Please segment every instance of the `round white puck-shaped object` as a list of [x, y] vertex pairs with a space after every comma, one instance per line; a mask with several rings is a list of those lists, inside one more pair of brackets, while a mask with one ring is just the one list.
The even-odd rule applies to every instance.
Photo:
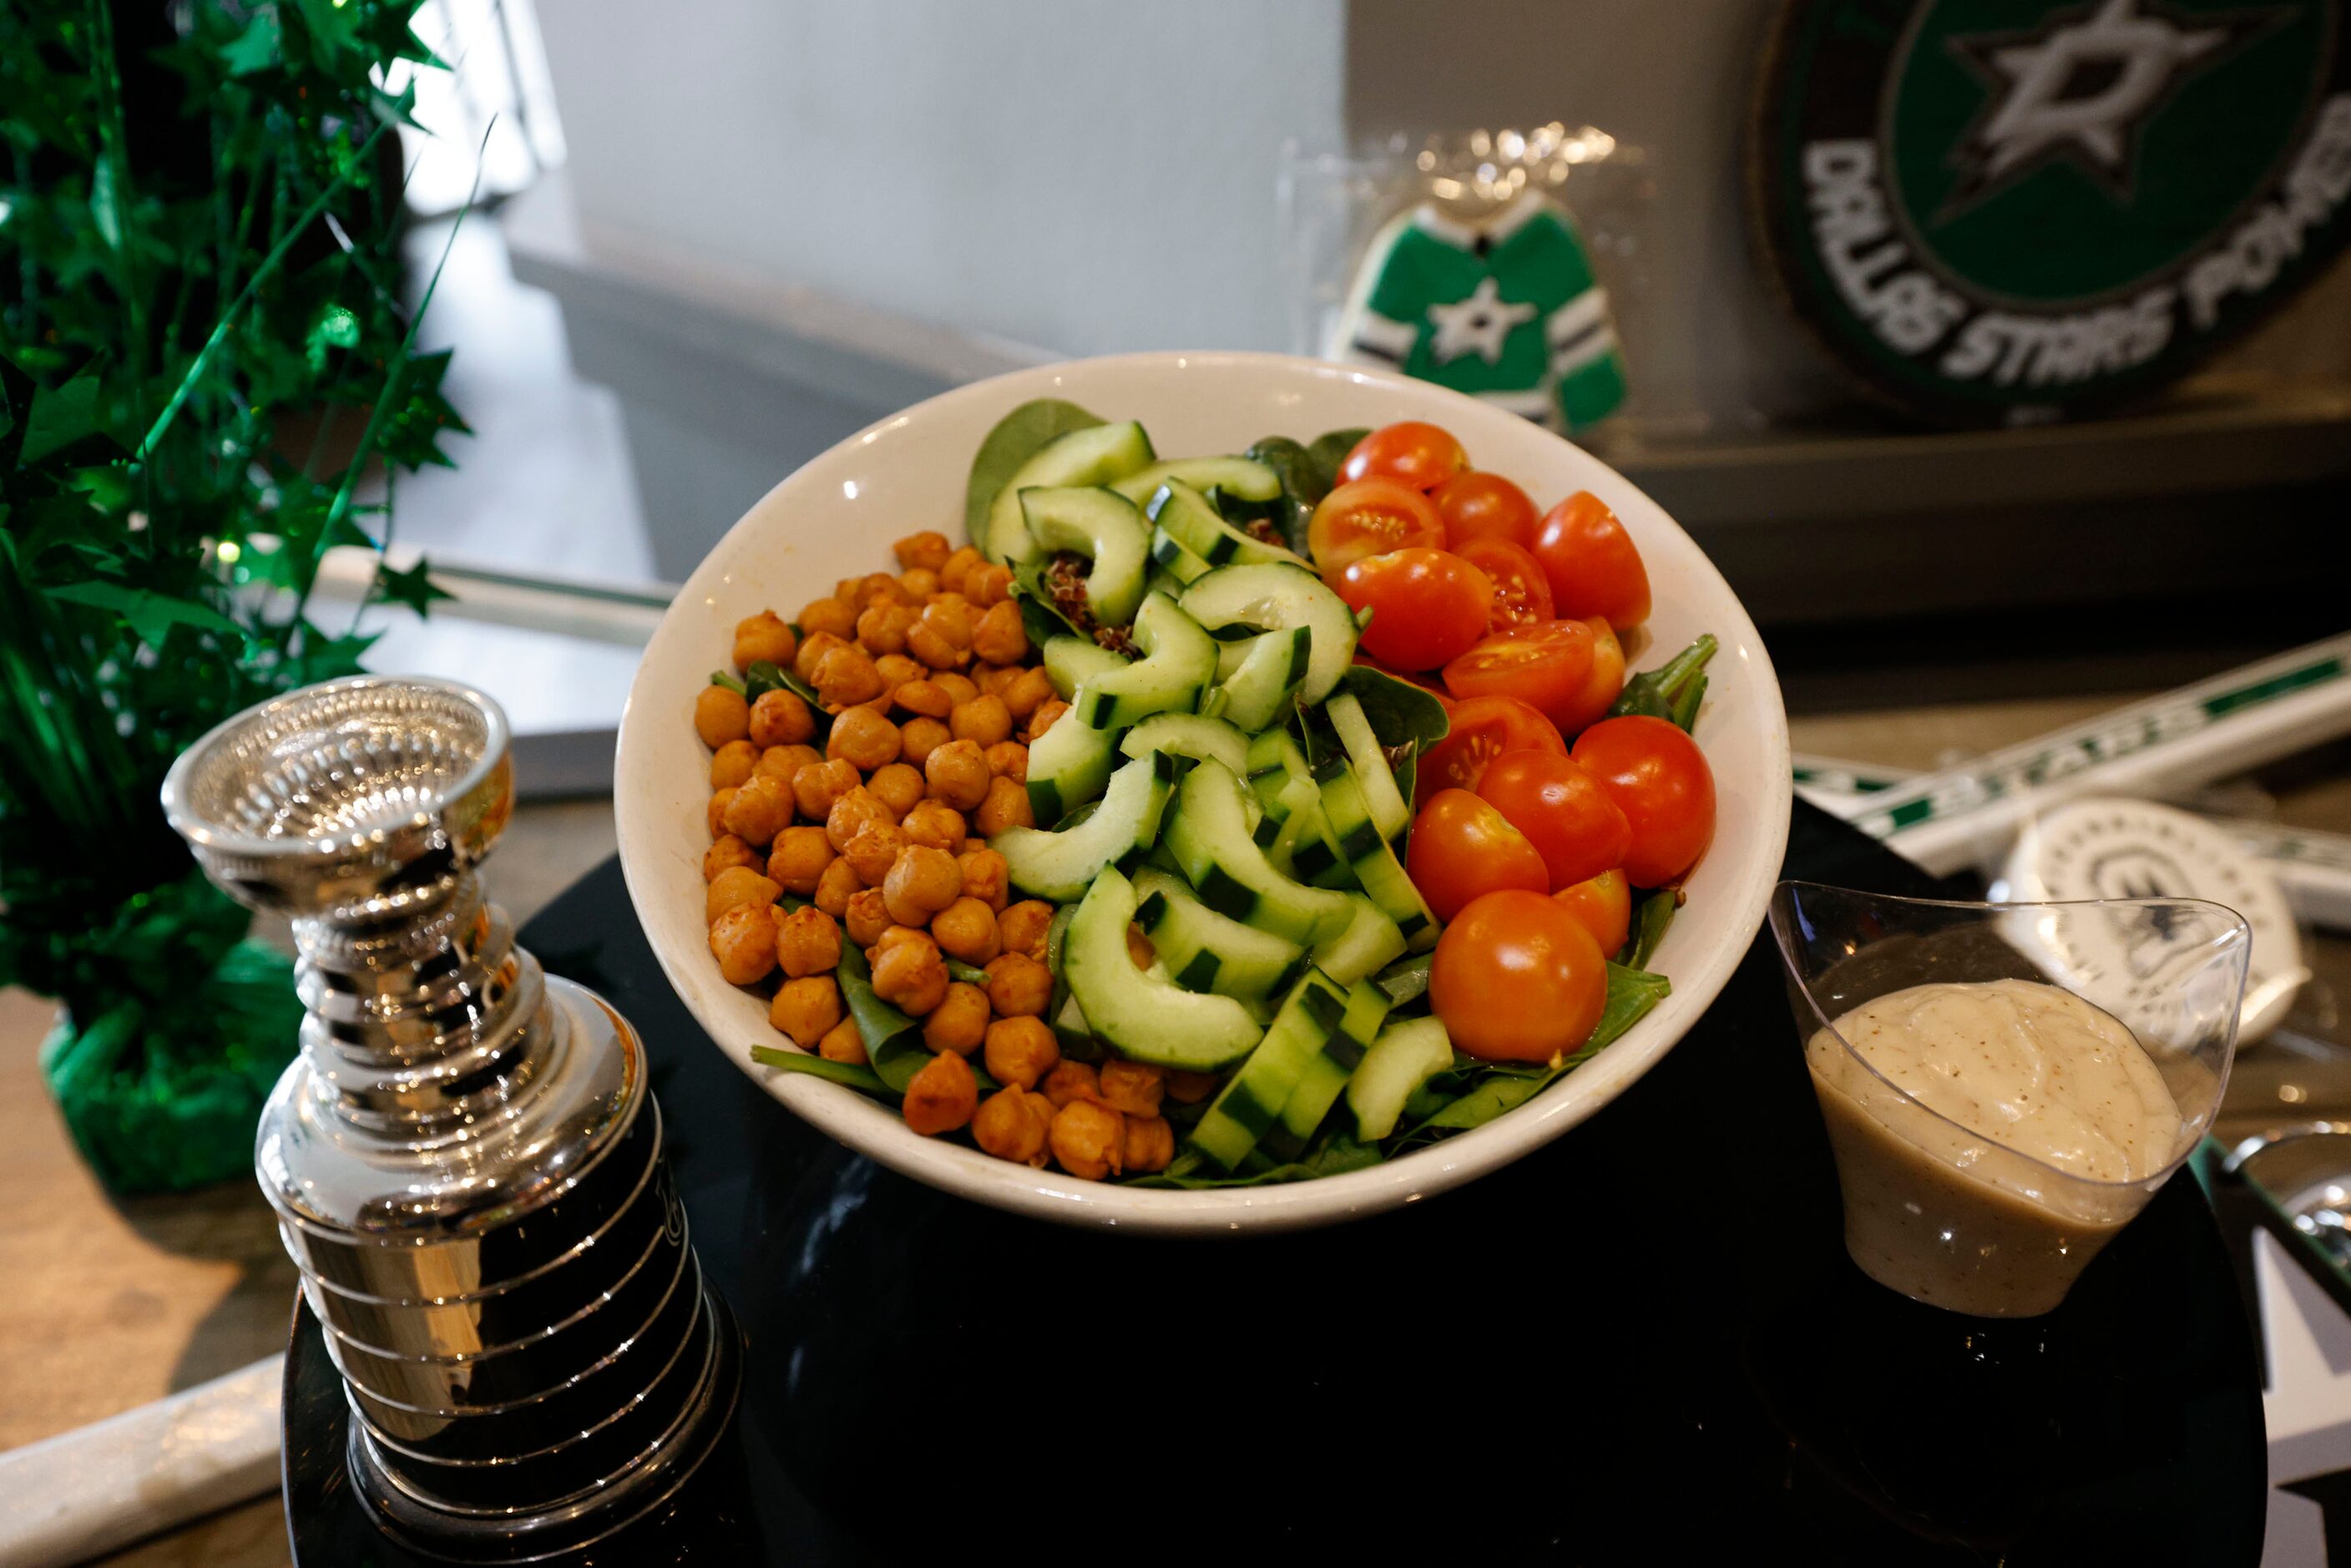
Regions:
[[[2182, 898], [2219, 904], [2242, 917], [2251, 930], [2250, 962], [2238, 1039], [2245, 1045], [2256, 1041], [2283, 1019], [2307, 973], [2294, 916], [2273, 874], [2222, 830], [2190, 813], [2166, 805], [2119, 797], [2095, 797], [2067, 802], [2040, 815], [2020, 833], [1994, 896], [2011, 902], [2056, 903], [2097, 900]], [[2213, 934], [2158, 910], [2084, 912], [2080, 917], [2017, 922], [2011, 937], [2048, 966], [2052, 976], [2138, 1030], [2156, 1013], [2167, 981]]]

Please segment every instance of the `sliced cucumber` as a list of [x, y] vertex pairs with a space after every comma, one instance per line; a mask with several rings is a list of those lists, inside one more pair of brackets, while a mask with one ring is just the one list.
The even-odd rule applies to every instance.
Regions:
[[1140, 507], [1151, 499], [1164, 482], [1176, 478], [1203, 492], [1214, 487], [1246, 501], [1260, 503], [1278, 499], [1282, 494], [1279, 475], [1270, 466], [1244, 456], [1211, 456], [1159, 461], [1115, 483], [1113, 487]]
[[1378, 1034], [1392, 1005], [1386, 994], [1366, 981], [1356, 981], [1348, 991], [1347, 1007], [1338, 1028], [1327, 1037], [1322, 1050], [1302, 1074], [1284, 1106], [1274, 1139], [1286, 1150], [1302, 1147], [1315, 1134], [1341, 1094], [1344, 1092]]
[[1150, 442], [1139, 423], [1126, 422], [1072, 431], [1048, 444], [1016, 469], [991, 503], [983, 536], [973, 542], [994, 561], [1006, 562], [1032, 559], [1040, 549], [1029, 531], [1019, 497], [1021, 490], [1033, 487], [1104, 486], [1138, 472], [1155, 459]]
[[1412, 817], [1372, 727], [1356, 696], [1352, 692], [1333, 694], [1323, 706], [1361, 784], [1374, 821], [1384, 838], [1392, 840], [1407, 826]]
[[1081, 899], [1095, 878], [1130, 856], [1140, 856], [1154, 845], [1171, 794], [1176, 765], [1171, 758], [1157, 756], [1131, 760], [1113, 774], [1096, 810], [1079, 825], [1057, 831], [1015, 826], [997, 834], [988, 844], [1005, 857], [1010, 883], [1031, 895], [1065, 903]]
[[1087, 605], [1096, 623], [1121, 627], [1131, 621], [1143, 597], [1145, 572], [1149, 565], [1150, 527], [1134, 503], [1109, 488], [1081, 486], [1040, 486], [1019, 492], [1019, 499], [1031, 539], [1044, 551], [1071, 550], [1085, 555], [1093, 563], [1086, 580]]
[[1433, 945], [1439, 932], [1436, 919], [1373, 820], [1364, 792], [1351, 765], [1332, 768], [1322, 784], [1322, 809], [1332, 841], [1367, 896], [1395, 922], [1410, 947], [1416, 949]]
[[1065, 715], [1029, 747], [1026, 785], [1034, 821], [1048, 827], [1058, 824], [1074, 809], [1101, 796], [1118, 760], [1119, 731], [1091, 729]]
[[1115, 868], [1104, 868], [1086, 891], [1069, 929], [1065, 957], [1071, 993], [1092, 1032], [1133, 1060], [1184, 1071], [1212, 1071], [1249, 1054], [1260, 1039], [1261, 1029], [1244, 1006], [1230, 997], [1186, 990], [1169, 980], [1134, 967], [1126, 939], [1137, 908], [1134, 886]]
[[1238, 1165], [1274, 1124], [1298, 1082], [1345, 1016], [1346, 996], [1328, 979], [1310, 969], [1295, 985], [1253, 1052], [1211, 1103], [1190, 1134], [1193, 1145], [1228, 1170]]
[[1042, 664], [1058, 695], [1065, 700], [1071, 698], [1077, 687], [1087, 678], [1118, 669], [1132, 662], [1124, 655], [1102, 647], [1089, 638], [1065, 634], [1049, 638], [1042, 652]]
[[1211, 570], [1209, 564], [1173, 538], [1163, 528], [1155, 528], [1152, 535], [1151, 556], [1158, 570], [1186, 585]]
[[1247, 650], [1238, 665], [1221, 678], [1217, 690], [1223, 695], [1225, 717], [1246, 731], [1264, 730], [1280, 721], [1306, 677], [1311, 659], [1311, 634], [1305, 627], [1265, 632], [1243, 643], [1222, 643], [1226, 653], [1237, 647]]
[[1411, 1094], [1430, 1079], [1453, 1066], [1453, 1050], [1444, 1026], [1432, 1016], [1391, 1023], [1378, 1033], [1347, 1083], [1347, 1097], [1357, 1124], [1357, 1136], [1367, 1143], [1391, 1136]]
[[1339, 936], [1313, 948], [1315, 965], [1336, 983], [1351, 986], [1378, 971], [1406, 952], [1407, 943], [1397, 924], [1364, 894], [1350, 892], [1347, 895], [1355, 915], [1352, 925]]
[[1145, 505], [1146, 511], [1158, 528], [1212, 568], [1233, 564], [1285, 564], [1311, 570], [1308, 561], [1285, 548], [1258, 540], [1225, 520], [1212, 502], [1196, 488], [1177, 477], [1165, 481]]
[[1214, 570], [1189, 584], [1179, 601], [1187, 613], [1210, 632], [1230, 641], [1238, 626], [1270, 631], [1304, 627], [1311, 635], [1307, 675], [1298, 695], [1310, 706], [1325, 699], [1353, 660], [1358, 627], [1346, 604], [1304, 565], [1233, 565]]
[[1284, 813], [1288, 837], [1288, 872], [1293, 878], [1321, 888], [1350, 889], [1359, 885], [1353, 866], [1344, 857], [1324, 807], [1322, 788], [1311, 776], [1301, 779], [1293, 778], [1283, 785], [1277, 800]]
[[[1118, 748], [1129, 758], [1161, 752], [1187, 758], [1218, 760], [1238, 773], [1246, 768], [1249, 737], [1232, 724], [1221, 719], [1184, 713], [1159, 713], [1143, 720], [1126, 732]], [[1044, 737], [1049, 740], [1060, 727], [1058, 724]]]
[[1149, 595], [1134, 615], [1133, 638], [1145, 656], [1133, 663], [1085, 678], [1076, 691], [1070, 716], [1093, 728], [1123, 728], [1159, 712], [1193, 712], [1213, 675], [1216, 663], [1216, 641], [1165, 595]]
[[1263, 730], [1250, 738], [1245, 777], [1251, 789], [1269, 814], [1274, 810], [1275, 799], [1290, 778], [1311, 779], [1311, 770], [1299, 743], [1286, 727]]
[[1167, 843], [1202, 902], [1213, 910], [1299, 943], [1309, 944], [1336, 937], [1353, 922], [1353, 911], [1343, 894], [1306, 886], [1278, 872], [1251, 836], [1238, 778], [1219, 762], [1203, 761], [1185, 777], [1168, 828]]
[[1280, 996], [1294, 981], [1306, 962], [1302, 946], [1207, 909], [1181, 878], [1147, 866], [1138, 869], [1133, 880], [1141, 901], [1135, 917], [1176, 983], [1190, 990], [1213, 990], [1249, 1004]]

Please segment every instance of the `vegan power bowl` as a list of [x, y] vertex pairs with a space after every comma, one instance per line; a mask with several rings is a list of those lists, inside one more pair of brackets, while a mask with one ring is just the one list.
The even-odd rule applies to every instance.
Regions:
[[1503, 1117], [1599, 1054], [1671, 991], [1649, 961], [1714, 831], [1714, 778], [1700, 747], [1710, 635], [1628, 679], [1624, 649], [1651, 609], [1646, 564], [1614, 514], [1586, 490], [1542, 508], [1507, 476], [1478, 470], [1450, 432], [1423, 422], [1258, 441], [1240, 453], [1163, 457], [1142, 424], [1044, 400], [1012, 408], [972, 455], [962, 541], [926, 528], [896, 540], [893, 565], [742, 620], [691, 706], [710, 768], [704, 879], [710, 965], [765, 998], [773, 1040], [749, 1048], [766, 1067], [827, 1079], [890, 1106], [916, 1134], [965, 1141], [994, 1158], [1132, 1186], [1203, 1188], [1292, 1182], [1365, 1169]]

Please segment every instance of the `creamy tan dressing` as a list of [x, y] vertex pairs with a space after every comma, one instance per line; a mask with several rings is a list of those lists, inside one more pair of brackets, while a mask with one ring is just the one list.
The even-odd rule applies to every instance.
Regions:
[[2184, 1128], [2179, 1107], [2156, 1064], [2124, 1024], [2069, 992], [2043, 983], [2007, 980], [1922, 985], [1886, 994], [1843, 1014], [1807, 1041], [1807, 1057], [1838, 1163], [1848, 1250], [1865, 1272], [1910, 1297], [1983, 1316], [2032, 1315], [2056, 1307], [2090, 1258], [2142, 1207], [2153, 1187], [2141, 1185], [2168, 1165]]

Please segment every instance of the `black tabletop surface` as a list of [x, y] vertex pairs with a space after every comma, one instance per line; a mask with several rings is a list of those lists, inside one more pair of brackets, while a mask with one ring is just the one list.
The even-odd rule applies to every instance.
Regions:
[[[749, 1335], [736, 1442], [665, 1517], [573, 1563], [886, 1563], [998, 1553], [1046, 1561], [1387, 1562], [1619, 1563], [1782, 1561], [1892, 1564], [2257, 1563], [2266, 1470], [2257, 1355], [2218, 1229], [2194, 1180], [2171, 1182], [2046, 1319], [1987, 1323], [1911, 1303], [1867, 1281], [1843, 1255], [1835, 1179], [1773, 955], [1760, 940], [1708, 1016], [1648, 1074], [1586, 1124], [1510, 1167], [1428, 1203], [1331, 1230], [1274, 1238], [1175, 1242], [1077, 1231], [996, 1213], [891, 1174], [806, 1127], [720, 1056], [658, 973], [612, 862], [550, 904], [521, 935], [549, 968], [601, 990], [645, 1035], [696, 1248]], [[286, 1411], [289, 1522], [303, 1568], [417, 1562], [375, 1535], [341, 1483], [342, 1407], [313, 1324], [298, 1321]], [[1938, 891], [1907, 862], [1799, 803], [1789, 873], [1891, 893]]]

